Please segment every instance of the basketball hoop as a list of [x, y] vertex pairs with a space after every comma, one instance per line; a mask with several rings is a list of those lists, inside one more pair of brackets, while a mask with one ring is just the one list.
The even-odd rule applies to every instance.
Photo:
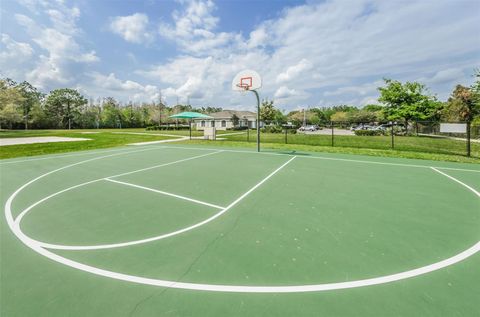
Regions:
[[249, 85], [241, 84], [237, 84], [235, 85], [241, 89], [245, 90], [245, 91], [249, 90], [250, 86]]
[[252, 70], [245, 70], [238, 73], [234, 78], [232, 82], [232, 88], [234, 91], [238, 91], [244, 94], [249, 91], [253, 92], [255, 94], [257, 101], [257, 118], [256, 122], [257, 136], [257, 151], [260, 151], [260, 98], [258, 94], [257, 89], [261, 88], [262, 84], [261, 78], [259, 74]]
[[232, 89], [236, 91], [244, 91], [255, 90], [261, 88], [262, 84], [261, 78], [259, 74], [256, 72], [252, 70], [244, 70], [237, 74], [234, 78], [232, 82]]

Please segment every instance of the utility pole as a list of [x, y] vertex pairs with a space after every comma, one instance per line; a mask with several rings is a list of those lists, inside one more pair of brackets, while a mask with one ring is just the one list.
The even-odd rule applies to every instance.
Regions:
[[160, 129], [161, 126], [161, 116], [162, 100], [162, 95], [160, 90], [159, 95], [159, 102], [158, 106], [159, 118], [158, 123]]
[[306, 110], [304, 107], [303, 112], [304, 112], [303, 125], [304, 129], [306, 126]]

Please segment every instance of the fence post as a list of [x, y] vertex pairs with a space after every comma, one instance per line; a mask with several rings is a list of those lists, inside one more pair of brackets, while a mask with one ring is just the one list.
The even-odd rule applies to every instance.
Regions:
[[333, 121], [331, 121], [331, 144], [333, 148], [334, 146], [334, 130]]
[[249, 132], [250, 128], [247, 126], [247, 142], [249, 142]]
[[285, 144], [287, 144], [287, 138], [288, 130], [288, 126], [285, 125]]
[[391, 148], [394, 149], [394, 122], [391, 122]]
[[467, 131], [467, 156], [470, 157], [471, 155], [471, 124], [469, 120], [467, 123], [466, 129], [467, 129], [466, 133]]

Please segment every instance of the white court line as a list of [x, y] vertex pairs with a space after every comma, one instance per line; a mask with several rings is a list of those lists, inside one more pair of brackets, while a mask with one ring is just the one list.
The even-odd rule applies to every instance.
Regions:
[[[19, 227], [22, 219], [30, 210], [39, 204], [49, 199], [67, 191], [99, 181], [106, 179], [104, 178], [99, 178], [94, 180], [75, 185], [52, 194], [36, 202], [28, 207], [24, 210], [17, 216], [15, 220], [15, 224]], [[205, 154], [192, 157], [171, 162], [161, 164], [124, 173], [109, 176], [106, 178], [112, 178], [135, 173], [141, 172], [147, 170], [171, 165], [194, 159], [202, 157], [213, 154], [219, 153], [221, 152], [214, 152]], [[55, 170], [40, 176], [28, 183], [24, 185], [27, 186], [37, 180], [52, 173], [80, 164], [94, 160], [93, 159], [88, 160], [66, 166], [62, 168]], [[114, 154], [96, 158], [95, 159], [99, 159], [112, 156], [139, 152], [147, 149], [134, 151]], [[23, 189], [23, 185], [20, 189]]]
[[132, 143], [128, 144], [130, 146], [141, 146], [157, 144], [166, 143], [170, 143], [188, 140], [190, 138], [188, 137], [180, 137], [182, 138], [170, 139], [153, 141], [149, 141]]
[[179, 135], [168, 134], [158, 133], [148, 133], [130, 132], [110, 132], [113, 134], [119, 134], [136, 135], [142, 135], [159, 136], [166, 136], [168, 137], [183, 138], [187, 136]]
[[[112, 152], [127, 151], [131, 149], [129, 148], [123, 148], [121, 149], [120, 149], [93, 151], [84, 152], [64, 155], [53, 155], [46, 157], [36, 158], [21, 160], [2, 162], [0, 160], [0, 166], [3, 165], [10, 164], [27, 162], [34, 161], [43, 160], [60, 158], [67, 157], [81, 156], [99, 154]], [[164, 148], [162, 147], [156, 147], [159, 148]]]
[[470, 186], [451, 176], [441, 171], [434, 167], [432, 167], [430, 168], [437, 172], [443, 175], [456, 182], [465, 187], [471, 191], [479, 197], [480, 197], [480, 193], [476, 190]]
[[223, 209], [226, 207], [223, 207], [209, 203], [194, 199], [179, 195], [167, 192], [154, 189], [147, 187], [134, 184], [115, 180], [108, 178], [104, 178], [104, 180], [111, 182], [128, 186], [153, 192], [181, 199], [199, 204], [205, 205], [211, 207], [218, 209]]
[[165, 163], [145, 168], [119, 174], [107, 177], [110, 178], [114, 178], [131, 174], [145, 171], [157, 168], [171, 165], [199, 158], [223, 152], [222, 150], [216, 150], [215, 152], [211, 152], [206, 154], [196, 156], [183, 159], [167, 163]]
[[[371, 164], [375, 164], [396, 166], [400, 166], [418, 168], [429, 168], [432, 166], [410, 164], [394, 163], [373, 161], [369, 161], [349, 159], [333, 158], [317, 156], [297, 156], [301, 158], [318, 159], [352, 162]], [[60, 155], [16, 161], [2, 162], [0, 160], [0, 166], [7, 164], [11, 164], [41, 160], [52, 159], [62, 157], [78, 156], [85, 155], [101, 153], [107, 153], [109, 152], [127, 150], [125, 149], [120, 149], [118, 150], [112, 150], [100, 151], [85, 153], [81, 153], [66, 155]], [[293, 154], [269, 153], [267, 152], [257, 152], [245, 150], [235, 150], [223, 149], [222, 151], [226, 152], [239, 153], [259, 154], [266, 155], [295, 155]], [[213, 151], [218, 151], [220, 148], [201, 148], [193, 147], [171, 146], [161, 146], [160, 148], [179, 149], [190, 150]], [[449, 170], [480, 173], [480, 170], [476, 170], [460, 168], [434, 166], [435, 168], [445, 170]], [[138, 146], [143, 145], [147, 146], [149, 144], [134, 144]], [[160, 141], [151, 141], [157, 143]], [[175, 141], [179, 141], [182, 139], [174, 140]]]
[[[102, 245], [80, 246], [61, 245], [45, 243], [40, 241], [35, 240], [25, 235], [26, 239], [32, 244], [51, 249], [72, 250], [91, 250], [106, 249], [130, 246], [140, 244], [146, 243], [163, 239], [186, 232], [206, 224], [212, 221], [228, 211], [239, 202], [253, 191], [260, 186], [274, 175], [293, 160], [295, 156], [267, 176], [241, 196], [229, 205], [216, 214], [198, 223], [176, 231], [161, 235], [144, 239], [119, 243]], [[19, 215], [14, 221], [15, 229], [23, 234], [20, 228], [20, 224], [22, 217], [34, 206], [30, 206]], [[75, 186], [79, 187], [80, 185]], [[67, 189], [62, 192], [65, 192]]]
[[[346, 282], [319, 284], [282, 286], [255, 286], [233, 285], [203, 284], [170, 281], [136, 276], [109, 271], [84, 264], [62, 257], [43, 248], [21, 232], [19, 228], [15, 226], [15, 222], [12, 215], [11, 205], [16, 195], [24, 188], [46, 174], [45, 174], [18, 188], [9, 198], [5, 206], [5, 215], [9, 226], [13, 233], [25, 244], [38, 253], [55, 261], [71, 267], [97, 275], [130, 282], [142, 284], [183, 289], [226, 292], [265, 293], [281, 293], [304, 292], [336, 290], [368, 286], [382, 284], [414, 277], [438, 270], [464, 260], [480, 250], [480, 241], [466, 250], [458, 254], [444, 260], [425, 266], [404, 272], [373, 278]], [[295, 156], [227, 207], [226, 209], [230, 208], [259, 186], [279, 170], [295, 158]], [[474, 189], [453, 177], [449, 175], [434, 169], [436, 171], [470, 190], [480, 197], [480, 193]]]
[[[430, 165], [420, 165], [400, 163], [395, 163], [374, 161], [370, 161], [350, 159], [334, 158], [319, 156], [297, 156], [298, 158], [313, 159], [317, 159], [337, 161], [354, 162], [358, 163], [373, 164], [384, 165], [397, 166], [419, 168], [430, 168]], [[290, 156], [296, 155], [297, 154], [279, 153], [263, 152], [259, 152], [244, 150], [235, 150], [223, 149], [224, 152], [238, 153], [261, 154], [261, 155]], [[202, 150], [207, 151], [218, 150], [218, 148], [199, 148], [193, 147], [171, 146], [164, 146], [164, 148], [174, 149], [195, 150]], [[435, 168], [440, 169], [461, 171], [472, 172], [476, 172], [480, 173], [480, 170], [465, 169], [461, 168], [442, 167], [434, 166]]]

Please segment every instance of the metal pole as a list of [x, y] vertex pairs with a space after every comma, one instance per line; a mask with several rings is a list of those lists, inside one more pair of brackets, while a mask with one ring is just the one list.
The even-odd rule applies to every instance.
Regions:
[[192, 137], [192, 120], [191, 118], [189, 122], [190, 132], [190, 141]]
[[249, 142], [249, 131], [250, 129], [247, 122], [247, 142]]
[[470, 157], [471, 155], [471, 124], [469, 120], [467, 123], [466, 129], [467, 129], [466, 133], [467, 131], [467, 156]]
[[394, 149], [394, 124], [395, 123], [391, 122], [391, 148]]
[[285, 126], [285, 144], [287, 144], [287, 140], [288, 126]]
[[257, 101], [257, 139], [257, 152], [260, 152], [260, 101], [258, 93], [256, 90], [250, 90], [255, 94]]
[[331, 121], [331, 144], [333, 148], [334, 145], [334, 130], [333, 121]]

